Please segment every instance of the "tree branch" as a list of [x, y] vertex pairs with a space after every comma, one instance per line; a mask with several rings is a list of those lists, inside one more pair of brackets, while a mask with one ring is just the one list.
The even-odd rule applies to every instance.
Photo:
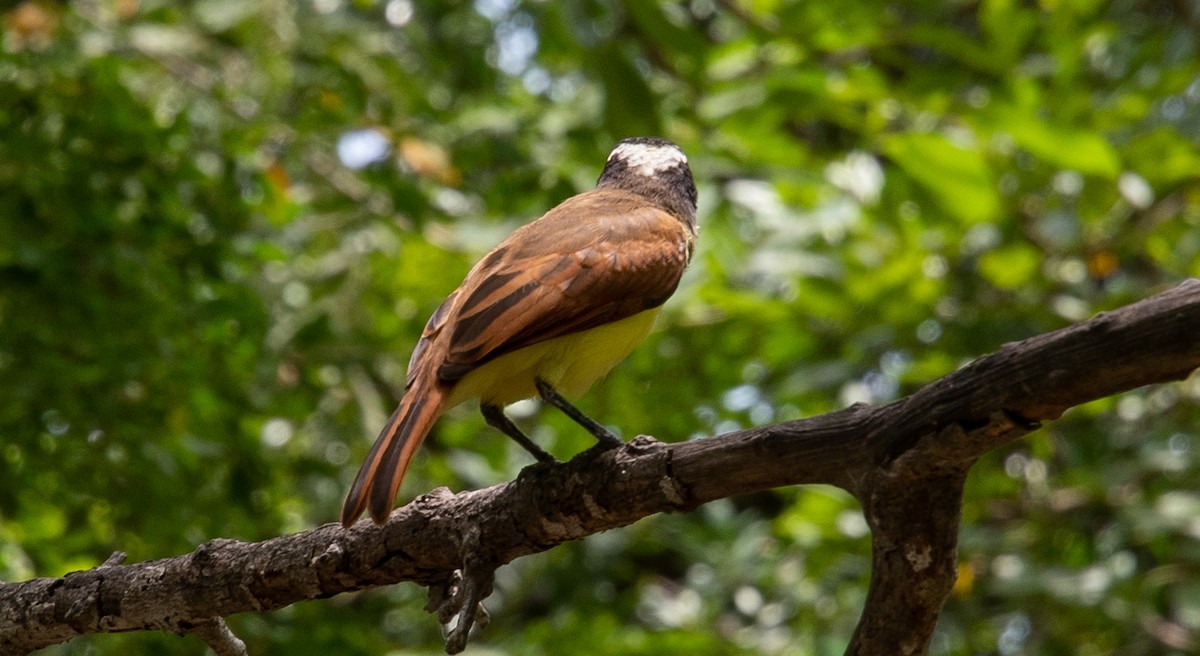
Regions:
[[25, 653], [87, 633], [141, 630], [198, 631], [236, 650], [238, 641], [214, 619], [241, 612], [273, 610], [303, 600], [412, 580], [431, 587], [430, 607], [444, 623], [458, 614], [458, 628], [448, 639], [447, 650], [462, 649], [472, 622], [485, 617], [477, 603], [489, 594], [494, 569], [517, 558], [660, 512], [685, 511], [712, 500], [787, 485], [824, 482], [849, 490], [861, 501], [873, 535], [873, 571], [866, 607], [847, 653], [920, 653], [927, 646], [936, 618], [954, 580], [956, 540], [963, 479], [980, 454], [1022, 436], [1073, 406], [1147, 384], [1180, 379], [1200, 366], [1200, 281], [1190, 280], [1159, 295], [1067, 328], [1004, 346], [899, 401], [876, 407], [857, 405], [828, 415], [677, 444], [664, 444], [643, 435], [618, 450], [584, 452], [568, 463], [531, 465], [510, 483], [454, 494], [442, 487], [395, 511], [383, 527], [361, 522], [347, 531], [334, 524], [253, 544], [218, 538], [185, 555], [128, 565], [113, 561], [95, 569], [0, 586], [0, 654]]

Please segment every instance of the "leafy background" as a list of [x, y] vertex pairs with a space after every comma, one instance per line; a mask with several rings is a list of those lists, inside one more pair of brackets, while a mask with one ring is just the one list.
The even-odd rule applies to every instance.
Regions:
[[[1193, 2], [1070, 0], [834, 3], [752, 0], [419, 3], [408, 0], [28, 1], [4, 4], [0, 85], [0, 579], [14, 581], [92, 567], [119, 548], [136, 561], [184, 553], [214, 536], [256, 540], [333, 521], [344, 489], [402, 384], [406, 358], [426, 317], [480, 255], [516, 226], [593, 183], [608, 150], [620, 137], [652, 133], [678, 141], [689, 155], [701, 192], [701, 249], [650, 340], [583, 399], [582, 408], [626, 432], [682, 440], [896, 398], [997, 347], [1144, 297], [1200, 270], [1200, 8]], [[980, 462], [968, 482], [959, 582], [930, 648], [933, 654], [1185, 654], [1200, 648], [1200, 495], [1197, 491], [1200, 377], [1092, 403]], [[471, 645], [472, 654], [840, 654], [852, 632], [868, 581], [869, 537], [855, 502], [836, 489], [806, 486], [718, 502], [686, 515], [657, 517], [504, 567], [489, 605], [495, 620]], [[255, 654], [440, 653], [439, 631], [417, 586], [404, 585], [230, 619]], [[457, 490], [504, 482], [530, 461], [465, 407], [442, 421], [401, 491], [404, 500], [442, 484]], [[139, 633], [87, 637], [45, 654], [202, 654], [199, 639]], [[543, 444], [565, 459], [589, 441], [560, 416], [527, 402], [512, 410]]]

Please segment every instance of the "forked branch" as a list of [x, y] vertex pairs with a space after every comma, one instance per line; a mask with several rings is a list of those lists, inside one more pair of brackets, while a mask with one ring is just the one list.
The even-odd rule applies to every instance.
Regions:
[[[144, 630], [198, 632], [234, 651], [239, 642], [215, 619], [247, 611], [271, 611], [302, 600], [408, 581], [434, 587], [430, 607], [447, 619], [457, 613], [460, 626], [483, 617], [476, 602], [488, 594], [493, 569], [515, 559], [661, 512], [687, 511], [708, 501], [788, 485], [825, 482], [849, 490], [861, 501], [873, 534], [873, 574], [867, 601], [848, 654], [922, 653], [953, 581], [962, 484], [968, 469], [982, 453], [1022, 436], [1073, 406], [1145, 385], [1181, 379], [1200, 366], [1200, 281], [1190, 280], [1156, 296], [1070, 327], [1004, 346], [899, 401], [874, 408], [860, 405], [822, 416], [677, 444], [641, 437], [616, 450], [585, 452], [568, 463], [531, 465], [512, 482], [456, 495], [440, 488], [395, 511], [383, 527], [361, 522], [348, 531], [335, 524], [257, 543], [217, 539], [186, 555], [127, 565], [116, 562], [66, 576], [0, 585], [0, 654], [21, 654], [87, 633]], [[467, 631], [453, 632], [447, 649], [462, 649]]]

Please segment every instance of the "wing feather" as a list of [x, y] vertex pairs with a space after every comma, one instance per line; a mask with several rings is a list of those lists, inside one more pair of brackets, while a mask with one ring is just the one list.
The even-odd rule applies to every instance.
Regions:
[[[694, 235], [681, 221], [635, 195], [611, 190], [601, 190], [580, 195], [515, 233], [477, 266], [447, 303], [452, 304], [432, 335], [428, 326], [426, 338], [445, 337], [448, 341], [444, 357], [437, 370], [439, 379], [450, 383], [497, 356], [553, 338], [622, 319], [662, 304], [676, 288], [689, 259]], [[441, 325], [454, 325], [453, 334], [440, 336]], [[590, 214], [589, 220], [579, 221], [580, 212]]]

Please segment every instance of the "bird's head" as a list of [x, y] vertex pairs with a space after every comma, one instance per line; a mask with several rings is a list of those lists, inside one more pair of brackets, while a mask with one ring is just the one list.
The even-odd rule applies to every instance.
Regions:
[[654, 137], [634, 137], [623, 139], [613, 148], [597, 183], [597, 188], [617, 188], [645, 196], [687, 223], [694, 226], [697, 198], [697, 192], [687, 158], [679, 146], [665, 139]]

